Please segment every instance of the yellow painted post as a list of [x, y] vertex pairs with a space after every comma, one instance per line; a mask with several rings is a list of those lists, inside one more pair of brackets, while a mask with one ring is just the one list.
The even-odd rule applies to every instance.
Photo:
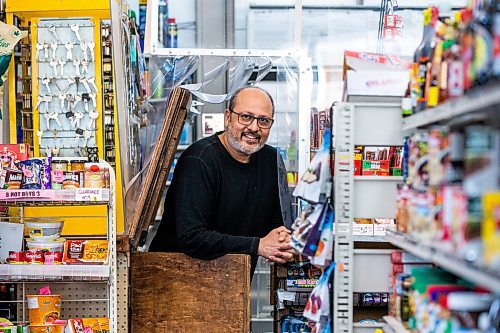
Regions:
[[92, 21], [94, 25], [94, 34], [95, 48], [94, 53], [95, 59], [94, 63], [95, 69], [95, 83], [98, 89], [96, 96], [96, 104], [97, 110], [100, 110], [98, 118], [96, 120], [96, 127], [94, 135], [99, 152], [99, 156], [104, 159], [104, 137], [105, 133], [103, 125], [103, 102], [102, 71], [102, 58], [101, 35], [101, 19], [94, 18], [90, 21]]
[[[9, 90], [8, 94], [9, 98], [9, 134], [11, 143], [17, 143], [17, 117], [16, 110], [17, 112], [16, 91], [15, 87], [16, 83], [15, 68], [14, 58], [13, 54], [11, 61], [9, 65], [8, 74], [8, 84]], [[10, 13], [6, 16], [7, 24], [14, 24], [14, 15]]]
[[[32, 89], [32, 106], [33, 114], [32, 112], [33, 134], [33, 152], [34, 156], [40, 156], [39, 142], [39, 138], [36, 132], [40, 129], [40, 125], [39, 110], [36, 106], [38, 102], [39, 90], [38, 65], [36, 57], [36, 43], [32, 42], [31, 45], [31, 57]], [[37, 38], [37, 28], [39, 20], [34, 17], [31, 21], [31, 40], [36, 42]]]

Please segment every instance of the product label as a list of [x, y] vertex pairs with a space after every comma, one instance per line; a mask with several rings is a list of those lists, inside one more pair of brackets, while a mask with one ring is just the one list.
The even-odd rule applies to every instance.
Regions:
[[28, 297], [27, 299], [27, 303], [28, 309], [38, 309], [38, 298], [34, 297]]

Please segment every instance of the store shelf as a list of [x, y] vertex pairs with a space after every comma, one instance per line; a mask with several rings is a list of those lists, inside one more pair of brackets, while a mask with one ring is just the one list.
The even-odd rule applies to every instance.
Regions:
[[500, 293], [500, 272], [491, 270], [490, 268], [475, 262], [471, 262], [459, 257], [455, 254], [446, 252], [436, 246], [429, 244], [423, 244], [417, 240], [408, 235], [396, 232], [388, 231], [386, 236], [389, 242], [423, 259], [431, 261], [446, 270], [462, 278], [496, 293]]
[[500, 104], [500, 95], [498, 92], [500, 88], [500, 84], [491, 84], [491, 85], [470, 91], [466, 96], [444, 103], [434, 108], [423, 111], [409, 117], [403, 119], [403, 131], [413, 130], [419, 127], [423, 127], [429, 125], [445, 120], [450, 120], [456, 117], [470, 113], [483, 111], [487, 108]]
[[354, 179], [358, 181], [360, 180], [363, 181], [396, 181], [401, 182], [403, 181], [403, 177], [401, 176], [354, 176]]
[[370, 242], [377, 243], [384, 242], [388, 242], [385, 236], [380, 236], [358, 235], [353, 235], [352, 237], [353, 241], [358, 242]]
[[384, 325], [384, 332], [389, 333], [410, 333], [410, 331], [406, 329], [402, 323], [398, 320], [395, 318], [391, 316], [384, 316], [383, 318], [387, 324], [388, 325]]
[[73, 280], [107, 280], [110, 275], [110, 265], [28, 265], [0, 264], [0, 280], [7, 281], [34, 281]]
[[40, 205], [49, 206], [78, 205], [99, 205], [108, 204], [110, 197], [110, 193], [109, 189], [99, 188], [80, 188], [78, 189], [52, 190], [48, 189], [40, 190], [0, 190], [0, 205], [11, 206], [36, 206]]

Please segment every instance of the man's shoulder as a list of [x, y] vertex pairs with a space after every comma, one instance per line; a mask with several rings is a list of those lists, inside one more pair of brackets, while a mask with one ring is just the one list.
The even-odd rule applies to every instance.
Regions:
[[266, 144], [259, 150], [259, 154], [264, 157], [267, 158], [275, 159], [277, 155], [277, 149], [269, 145]]
[[191, 157], [203, 159], [208, 156], [213, 156], [218, 150], [218, 139], [214, 134], [213, 136], [207, 137], [199, 140], [189, 146], [182, 155], [185, 157]]

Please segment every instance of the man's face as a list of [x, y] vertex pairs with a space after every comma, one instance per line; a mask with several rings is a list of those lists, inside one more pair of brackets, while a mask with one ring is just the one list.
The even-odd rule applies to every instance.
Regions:
[[225, 114], [225, 123], [227, 139], [232, 148], [246, 155], [250, 155], [261, 149], [267, 141], [270, 132], [270, 128], [267, 129], [259, 127], [256, 119], [252, 120], [252, 123], [248, 125], [241, 124], [241, 122], [237, 119], [243, 115], [249, 115], [255, 117], [263, 117], [272, 119], [272, 104], [267, 95], [263, 92], [257, 89], [250, 88], [240, 92], [237, 97], [233, 112], [226, 109]]

